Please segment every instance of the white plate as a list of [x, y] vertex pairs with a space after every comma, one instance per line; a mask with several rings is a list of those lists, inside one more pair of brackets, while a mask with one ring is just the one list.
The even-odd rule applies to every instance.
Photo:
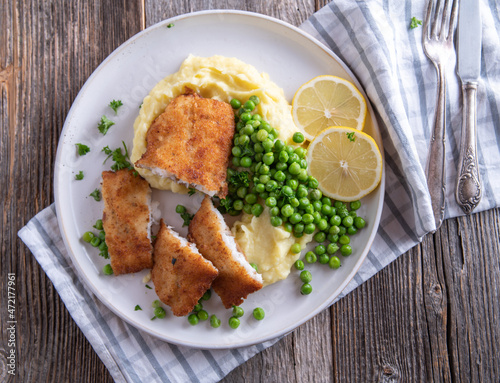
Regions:
[[[223, 321], [219, 329], [212, 329], [207, 321], [192, 327], [185, 318], [175, 318], [167, 308], [167, 318], [152, 321], [153, 311], [151, 304], [157, 297], [154, 290], [146, 289], [142, 280], [146, 272], [116, 277], [102, 275], [102, 267], [109, 262], [98, 256], [98, 251], [82, 241], [81, 237], [102, 215], [103, 204], [88, 196], [96, 188], [100, 188], [101, 171], [110, 169], [111, 163], [102, 164], [106, 156], [100, 150], [107, 145], [112, 149], [120, 147], [122, 139], [131, 151], [133, 134], [133, 124], [143, 99], [157, 82], [167, 75], [177, 71], [182, 61], [190, 54], [202, 56], [221, 55], [235, 57], [255, 66], [260, 72], [267, 72], [273, 81], [283, 88], [289, 102], [298, 86], [318, 75], [331, 74], [349, 79], [361, 87], [346, 66], [328, 49], [298, 29], [286, 23], [266, 16], [241, 11], [205, 11], [175, 17], [155, 25], [136, 35], [116, 49], [95, 71], [79, 93], [67, 117], [58, 147], [55, 168], [55, 197], [59, 222], [65, 243], [76, 268], [87, 285], [100, 300], [115, 313], [133, 326], [171, 343], [207, 349], [240, 347], [265, 341], [289, 332], [328, 306], [350, 281], [364, 260], [375, 235], [379, 222], [383, 203], [384, 177], [379, 187], [369, 196], [363, 199], [359, 214], [366, 218], [367, 226], [351, 239], [354, 251], [351, 256], [342, 259], [342, 267], [334, 272], [325, 265], [315, 264], [308, 267], [313, 273], [313, 293], [308, 296], [299, 295], [300, 283], [297, 270], [293, 270], [287, 279], [265, 288], [249, 297], [242, 306], [246, 313], [239, 328], [233, 331], [227, 324], [232, 310], [225, 310], [215, 293], [205, 306], [210, 314], [215, 313]], [[200, 198], [176, 195], [170, 192], [155, 191], [152, 198], [160, 200], [164, 220], [185, 234], [181, 219], [175, 212], [175, 206], [180, 202], [192, 210], [200, 202]], [[371, 107], [366, 129], [382, 147], [382, 142]], [[98, 132], [97, 125], [103, 113], [116, 122], [105, 136]], [[251, 314], [254, 307], [263, 307], [267, 317], [262, 321], [256, 321]], [[85, 143], [92, 151], [81, 158], [76, 152], [75, 143]], [[108, 105], [114, 98], [124, 102], [116, 117]], [[76, 181], [74, 177], [82, 169], [86, 177], [81, 181]], [[142, 307], [143, 311], [133, 311], [137, 303]]]

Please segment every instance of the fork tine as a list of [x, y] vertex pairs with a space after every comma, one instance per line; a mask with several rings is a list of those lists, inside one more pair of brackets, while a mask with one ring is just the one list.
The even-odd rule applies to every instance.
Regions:
[[451, 13], [449, 10], [449, 0], [446, 0], [442, 11], [441, 21], [439, 37], [437, 37], [441, 39], [445, 39], [449, 36], [445, 34], [449, 29], [449, 26], [448, 21], [449, 23], [451, 17]]
[[448, 33], [448, 37], [452, 39], [454, 34], [455, 28], [455, 23], [458, 16], [458, 5], [459, 1], [457, 0], [453, 0], [453, 3], [450, 18], [449, 28]]
[[428, 0], [427, 5], [427, 7], [424, 21], [423, 28], [424, 34], [424, 38], [428, 38], [429, 36], [429, 28], [432, 11], [434, 4], [434, 0]]
[[439, 36], [437, 36], [438, 27], [440, 23], [439, 22], [439, 16], [445, 14], [445, 12], [443, 12], [442, 0], [438, 0], [434, 10], [434, 14], [431, 27], [431, 38], [439, 38]]

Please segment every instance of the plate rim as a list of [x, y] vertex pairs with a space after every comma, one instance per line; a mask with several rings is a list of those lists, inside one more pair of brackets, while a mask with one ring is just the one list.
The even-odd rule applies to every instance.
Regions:
[[[230, 349], [255, 345], [281, 337], [291, 332], [315, 316], [335, 301], [354, 277], [365, 260], [378, 231], [383, 208], [385, 189], [385, 161], [380, 128], [370, 101], [356, 76], [340, 58], [324, 44], [312, 36], [293, 25], [277, 18], [254, 12], [238, 10], [215, 9], [192, 12], [175, 16], [156, 23], [132, 36], [111, 52], [97, 67], [87, 79], [75, 98], [67, 114], [61, 131], [56, 153], [54, 175], [54, 192], [57, 220], [63, 241], [69, 256], [80, 280], [99, 300], [103, 304], [122, 320], [140, 330], [156, 338], [173, 344], [202, 349]], [[376, 141], [382, 149], [383, 167], [381, 180], [378, 187], [380, 194], [378, 201], [377, 213], [374, 219], [374, 229], [370, 235], [364, 249], [360, 255], [352, 270], [331, 296], [315, 309], [292, 324], [268, 336], [250, 339], [236, 344], [225, 344], [209, 345], [187, 341], [179, 341], [170, 338], [164, 334], [159, 333], [128, 316], [110, 303], [86, 275], [83, 268], [72, 249], [63, 221], [63, 215], [59, 213], [61, 209], [59, 169], [59, 165], [63, 150], [63, 141], [69, 127], [69, 122], [90, 84], [104, 66], [118, 55], [122, 50], [154, 29], [162, 27], [166, 24], [173, 23], [181, 19], [217, 14], [244, 16], [265, 20], [272, 23], [278, 24], [300, 35], [313, 43], [320, 48], [346, 71], [365, 98], [371, 118]]]

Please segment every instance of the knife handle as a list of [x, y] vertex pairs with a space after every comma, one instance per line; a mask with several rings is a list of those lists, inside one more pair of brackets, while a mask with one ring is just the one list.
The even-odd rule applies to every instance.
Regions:
[[462, 84], [463, 102], [463, 109], [462, 132], [460, 151], [459, 166], [455, 197], [458, 204], [466, 214], [470, 214], [478, 204], [481, 198], [482, 192], [478, 167], [476, 138], [477, 140], [476, 117], [476, 108], [477, 82], [466, 82]]
[[432, 132], [426, 170], [427, 182], [428, 187], [431, 198], [433, 214], [435, 219], [436, 226], [436, 230], [440, 227], [444, 219], [445, 205], [445, 149], [446, 103], [446, 82], [442, 65], [436, 64], [438, 83], [438, 93], [434, 123], [434, 127]]

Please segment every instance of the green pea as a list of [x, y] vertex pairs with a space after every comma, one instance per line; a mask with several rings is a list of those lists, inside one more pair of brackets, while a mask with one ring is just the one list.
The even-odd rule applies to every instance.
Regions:
[[352, 235], [356, 234], [358, 230], [354, 225], [347, 228], [347, 234]]
[[283, 222], [281, 218], [276, 216], [272, 216], [270, 220], [271, 224], [273, 227], [277, 227], [281, 226]]
[[265, 142], [268, 137], [269, 133], [264, 129], [259, 129], [259, 131], [257, 133], [257, 139], [261, 142]]
[[274, 178], [279, 182], [284, 182], [286, 179], [286, 177], [283, 171], [279, 170], [274, 174]]
[[357, 201], [354, 201], [350, 202], [350, 209], [353, 210], [357, 210], [361, 207], [361, 203], [358, 199]]
[[268, 122], [263, 121], [260, 126], [261, 128], [265, 130], [269, 133], [270, 133], [272, 129]]
[[321, 245], [317, 245], [314, 250], [315, 254], [318, 255], [325, 254], [326, 250], [325, 246], [320, 244]]
[[264, 154], [263, 158], [263, 162], [267, 165], [269, 166], [273, 164], [274, 160], [274, 156], [272, 152], [267, 152], [269, 153]]
[[200, 321], [204, 321], [208, 319], [209, 317], [209, 315], [207, 311], [205, 310], [200, 310], [197, 314], [198, 318]]
[[309, 223], [305, 225], [304, 229], [304, 233], [307, 234], [313, 234], [316, 229], [316, 225], [313, 223]]
[[326, 239], [326, 234], [324, 232], [320, 231], [314, 235], [314, 240], [319, 243], [321, 243], [325, 241]]
[[[315, 213], [314, 208], [312, 204], [307, 205], [304, 209], [304, 212], [307, 214], [311, 214], [313, 217], [313, 223], [315, 218], [314, 213]], [[321, 215], [320, 216], [321, 218]]]
[[254, 216], [258, 217], [262, 214], [263, 210], [263, 206], [258, 203], [255, 203], [252, 207], [251, 211]]
[[295, 175], [299, 174], [300, 170], [300, 165], [295, 162], [294, 162], [288, 167], [288, 172], [289, 170], [290, 174]]
[[110, 264], [106, 264], [103, 268], [103, 273], [106, 275], [112, 275], [113, 273], [113, 272], [112, 268]]
[[285, 217], [289, 217], [294, 213], [294, 209], [293, 208], [290, 204], [285, 204], [281, 209], [281, 214]]
[[243, 208], [243, 211], [247, 214], [251, 214], [252, 205], [250, 204], [245, 204]]
[[284, 149], [286, 145], [282, 140], [279, 139], [274, 142], [274, 148], [275, 152], [280, 152]]
[[253, 315], [256, 320], [263, 320], [265, 316], [265, 313], [263, 309], [259, 307], [258, 307], [253, 310]]
[[198, 324], [199, 323], [199, 319], [197, 315], [193, 313], [188, 316], [188, 322], [193, 326]]
[[322, 204], [320, 200], [322, 196], [322, 192], [318, 189], [315, 189], [311, 191], [309, 195], [310, 199], [317, 202], [322, 206]]
[[232, 163], [234, 167], [240, 167], [240, 159], [237, 157], [233, 157], [232, 159]]
[[275, 190], [278, 186], [278, 184], [275, 180], [271, 180], [266, 183], [266, 191], [270, 192], [271, 191]]
[[322, 254], [318, 256], [318, 262], [321, 264], [326, 264], [328, 263], [330, 258], [328, 254], [324, 253], [326, 254]]
[[252, 164], [252, 159], [249, 157], [245, 156], [240, 159], [240, 165], [243, 167], [249, 168]]
[[90, 244], [94, 247], [98, 247], [100, 245], [101, 241], [102, 240], [98, 237], [95, 237], [95, 236], [91, 239]]
[[246, 135], [251, 136], [254, 132], [254, 126], [251, 124], [247, 124], [242, 130], [241, 132]]
[[102, 219], [98, 219], [93, 227], [97, 229], [98, 230], [102, 230], [103, 228], [103, 223]]
[[287, 145], [284, 149], [287, 153], [289, 156], [293, 154], [295, 149], [295, 147], [290, 145]]
[[340, 259], [336, 256], [332, 256], [329, 261], [329, 267], [333, 269], [338, 269], [341, 265]]
[[304, 214], [302, 217], [302, 222], [304, 222], [306, 224], [312, 223], [314, 220], [314, 218], [312, 214]]
[[342, 219], [337, 215], [333, 215], [330, 219], [330, 224], [333, 226], [340, 226], [342, 222]]
[[101, 240], [101, 244], [99, 246], [100, 250], [105, 240], [105, 232], [102, 230], [101, 230], [98, 235], [99, 239]]
[[332, 216], [333, 214], [333, 208], [331, 206], [323, 204], [322, 207], [321, 211], [323, 215], [328, 216]]
[[249, 97], [249, 101], [251, 101], [255, 104], [253, 105], [258, 105], [260, 102], [260, 100], [258, 96], [254, 95], [253, 95]]
[[[263, 164], [259, 169], [259, 174], [264, 175], [268, 175], [270, 171], [270, 169], [268, 165]], [[263, 183], [265, 183], [264, 181]], [[262, 180], [261, 181], [262, 183]]]
[[243, 316], [244, 314], [244, 309], [238, 306], [233, 306], [233, 310], [232, 311], [233, 317], [238, 318]]
[[312, 207], [313, 205], [313, 212], [312, 214], [314, 218], [314, 220], [313, 222], [317, 225], [318, 225], [322, 218], [322, 216], [320, 212], [318, 211], [314, 211], [314, 204], [311, 204]]
[[339, 250], [339, 246], [335, 243], [330, 243], [327, 247], [326, 252], [331, 255], [338, 251]]
[[303, 284], [300, 291], [302, 295], [309, 295], [312, 291], [312, 286], [308, 283], [304, 283], [306, 284]]
[[298, 172], [297, 179], [301, 182], [306, 182], [308, 178], [308, 175], [307, 170], [303, 169], [300, 169], [299, 174]]
[[210, 323], [211, 327], [216, 328], [220, 327], [221, 323], [221, 321], [215, 314], [210, 316]]
[[300, 159], [304, 159], [306, 155], [307, 151], [307, 150], [301, 147], [299, 147], [294, 150], [294, 153], [298, 155]]
[[161, 301], [159, 300], [154, 300], [152, 303], [152, 307], [154, 308], [161, 307]]
[[353, 225], [354, 221], [352, 216], [348, 215], [349, 216], [344, 217], [342, 221], [342, 225], [347, 228]]
[[319, 185], [319, 182], [314, 177], [310, 176], [308, 182], [308, 187], [312, 189], [317, 189]]
[[166, 314], [166, 312], [164, 308], [162, 307], [156, 307], [153, 312], [155, 317], [159, 319], [161, 319], [165, 318]]
[[194, 306], [193, 311], [197, 313], [198, 312], [203, 309], [203, 305], [200, 301]]
[[326, 230], [328, 226], [328, 221], [327, 223], [326, 219], [321, 219], [317, 225], [319, 230], [322, 231]]
[[253, 111], [255, 108], [255, 103], [253, 101], [249, 100], [247, 101], [246, 101], [243, 107], [247, 110], [249, 111]]
[[294, 264], [295, 268], [300, 271], [301, 270], [303, 270], [305, 266], [303, 261], [301, 260], [296, 260]]
[[328, 233], [334, 235], [335, 235], [339, 233], [340, 232], [340, 228], [337, 226], [333, 225], [329, 228]]
[[339, 243], [342, 245], [346, 245], [350, 243], [350, 239], [347, 235], [343, 235], [339, 237]]
[[354, 224], [357, 229], [361, 229], [365, 227], [366, 223], [366, 221], [361, 217], [356, 217], [354, 220]]
[[256, 153], [254, 156], [255, 162], [260, 162], [262, 161], [263, 153]]
[[241, 102], [237, 99], [233, 99], [235, 98], [231, 99], [230, 104], [231, 105], [233, 109], [239, 109], [241, 106]]
[[186, 213], [187, 210], [185, 206], [181, 205], [177, 205], [175, 209], [176, 213], [181, 214]]
[[82, 238], [85, 242], [90, 243], [95, 236], [93, 232], [88, 231], [83, 234]]
[[302, 133], [298, 132], [295, 132], [293, 136], [293, 141], [296, 143], [300, 143], [304, 142], [304, 135]]
[[271, 207], [271, 208], [276, 206], [277, 202], [277, 201], [275, 197], [268, 197], [265, 202], [266, 206]]
[[283, 225], [285, 231], [291, 233], [293, 230], [293, 225], [291, 223], [287, 222], [286, 221]]
[[238, 318], [234, 317], [230, 317], [229, 320], [229, 325], [232, 329], [236, 329], [238, 328], [240, 324], [240, 320]]
[[312, 280], [312, 276], [311, 272], [307, 270], [303, 270], [300, 274], [300, 278], [302, 282], [307, 283], [311, 282]]
[[310, 251], [309, 251], [305, 254], [304, 258], [307, 263], [315, 263], [317, 260], [317, 256], [314, 252]]
[[263, 183], [259, 183], [255, 185], [255, 189], [256, 193], [261, 193], [265, 191], [265, 185]]
[[302, 249], [301, 250], [301, 246], [300, 243], [295, 243], [291, 246], [290, 251], [295, 254], [296, 254], [300, 253]]
[[342, 255], [344, 256], [348, 256], [352, 254], [352, 247], [350, 245], [346, 244], [344, 245], [342, 245], [340, 249]]
[[350, 210], [349, 215], [355, 219], [357, 216], [357, 215], [356, 211], [351, 211]]
[[240, 146], [244, 146], [248, 145], [250, 141], [250, 137], [249, 136], [244, 134], [240, 134], [240, 136], [238, 138], [238, 143]]
[[290, 223], [294, 224], [294, 225], [302, 221], [302, 216], [298, 213], [293, 213], [289, 218]]
[[299, 200], [296, 198], [291, 198], [290, 201], [290, 205], [291, 203], [292, 207], [296, 208], [297, 207], [300, 205]]
[[252, 117], [251, 113], [247, 112], [243, 112], [245, 113], [242, 113], [240, 117], [241, 121], [243, 121], [245, 123], [251, 120], [252, 118]]
[[305, 229], [305, 225], [302, 223], [297, 223], [294, 225], [293, 232], [296, 234], [301, 234], [303, 233]]

